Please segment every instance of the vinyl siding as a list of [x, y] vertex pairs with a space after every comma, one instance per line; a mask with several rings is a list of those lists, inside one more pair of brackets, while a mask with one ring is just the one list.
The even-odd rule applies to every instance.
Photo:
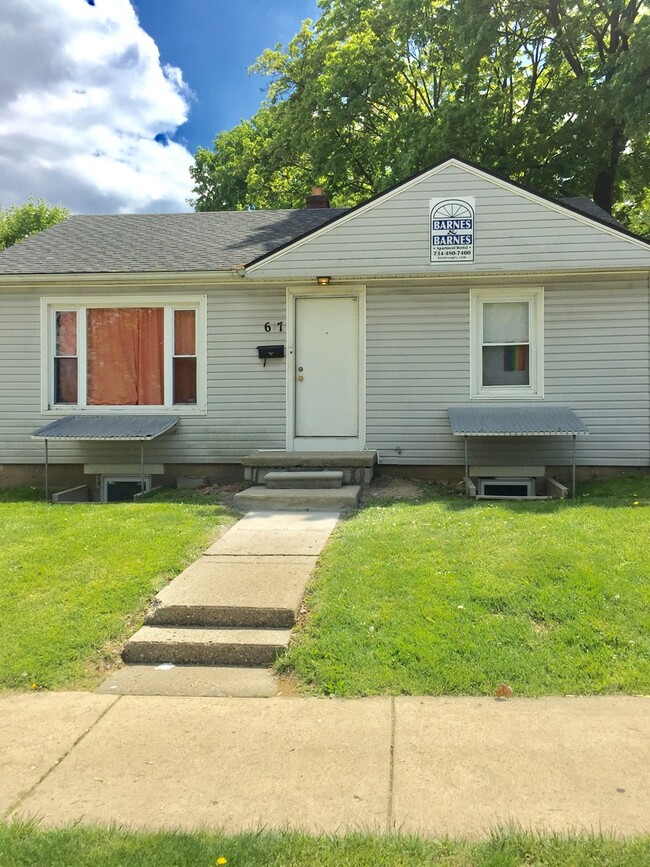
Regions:
[[[503, 287], [514, 283], [497, 278], [455, 278], [444, 284], [423, 280], [368, 281], [367, 286], [367, 322], [366, 443], [385, 463], [446, 465], [463, 464], [463, 441], [451, 435], [446, 411], [450, 405], [469, 402], [470, 353], [469, 305], [471, 285]], [[518, 278], [513, 285], [544, 285], [545, 339], [545, 401], [571, 406], [589, 427], [591, 436], [578, 439], [578, 463], [585, 465], [647, 466], [650, 462], [650, 297], [647, 274], [590, 277]], [[264, 321], [285, 321], [285, 290], [281, 284], [253, 285], [239, 282], [228, 285], [193, 287], [187, 295], [207, 294], [208, 415], [183, 416], [173, 433], [145, 446], [147, 463], [234, 463], [254, 448], [285, 448], [286, 400], [285, 360], [270, 360], [265, 367], [257, 357], [257, 344], [284, 342], [285, 333], [263, 331]], [[32, 431], [59, 416], [40, 412], [41, 382], [40, 288], [0, 295], [0, 463], [41, 463], [44, 445], [29, 438]], [[571, 438], [472, 439], [469, 458], [473, 464], [499, 464], [505, 452], [511, 464], [560, 464], [571, 462]], [[56, 463], [131, 463], [139, 461], [139, 444], [52, 443], [51, 460]], [[156, 299], [168, 292], [177, 298], [184, 290], [150, 289]], [[81, 296], [104, 290], [80, 290]], [[74, 294], [57, 289], [50, 295]]]
[[[578, 438], [577, 458], [580, 465], [648, 465], [650, 461], [650, 407], [649, 296], [647, 278], [549, 280], [545, 281], [545, 402], [568, 405], [588, 425], [590, 436]], [[380, 461], [393, 464], [461, 464], [464, 459], [464, 441], [451, 435], [447, 412], [449, 405], [470, 402], [470, 318], [470, 285], [443, 288], [391, 285], [367, 288], [367, 446], [380, 452]], [[471, 438], [470, 463], [502, 463], [505, 452], [512, 464], [540, 463], [563, 464], [571, 462], [572, 438]]]
[[[284, 362], [268, 361], [265, 368], [257, 356], [257, 344], [284, 343], [285, 333], [266, 333], [263, 326], [266, 321], [278, 322], [285, 319], [285, 293], [282, 287], [256, 288], [240, 283], [215, 287], [192, 287], [188, 295], [207, 294], [207, 353], [208, 415], [183, 415], [182, 411], [171, 411], [182, 418], [172, 433], [145, 445], [146, 461], [152, 463], [212, 463], [237, 462], [242, 455], [257, 448], [284, 448], [286, 433], [285, 399], [286, 387]], [[30, 439], [31, 432], [61, 415], [53, 413], [41, 414], [41, 380], [40, 289], [17, 294], [0, 293], [0, 463], [37, 463], [43, 461], [43, 443]], [[53, 463], [132, 463], [140, 460], [140, 444], [111, 443], [52, 442], [49, 456]], [[183, 291], [153, 288], [134, 292], [139, 298], [151, 294], [152, 299], [162, 300], [163, 295], [182, 296]], [[43, 296], [71, 296], [76, 293], [59, 288]], [[83, 289], [76, 294], [86, 297], [100, 291]], [[108, 305], [111, 297], [103, 290]], [[116, 294], [129, 294], [120, 289]]]
[[[650, 266], [650, 248], [616, 231], [528, 197], [516, 188], [502, 185], [487, 176], [467, 168], [452, 164], [424, 175], [404, 186], [254, 267], [251, 272], [255, 277], [292, 278], [325, 274], [335, 276], [388, 276], [495, 273], [539, 270], [546, 271]], [[468, 264], [430, 264], [429, 259], [429, 198], [473, 195], [476, 200], [475, 261]]]

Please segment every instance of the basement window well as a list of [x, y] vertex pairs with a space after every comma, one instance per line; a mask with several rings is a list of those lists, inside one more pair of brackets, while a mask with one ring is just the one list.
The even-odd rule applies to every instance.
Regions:
[[[142, 483], [143, 481], [140, 476], [103, 476], [101, 483], [101, 502], [105, 503], [128, 502], [132, 502], [135, 496], [143, 491]], [[151, 487], [151, 476], [144, 476], [144, 492], [149, 491]]]
[[514, 497], [518, 498], [535, 496], [535, 480], [532, 478], [495, 478], [479, 478], [478, 495], [482, 497]]

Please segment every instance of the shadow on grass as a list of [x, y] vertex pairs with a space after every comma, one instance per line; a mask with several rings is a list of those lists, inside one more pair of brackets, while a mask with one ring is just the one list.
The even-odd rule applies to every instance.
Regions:
[[0, 503], [36, 502], [41, 501], [45, 504], [45, 494], [44, 489], [26, 487], [14, 488], [0, 488]]
[[[139, 497], [132, 503], [135, 507], [144, 505], [171, 504], [190, 505], [196, 507], [205, 508], [209, 507], [218, 510], [219, 514], [227, 516], [238, 520], [242, 514], [223, 502], [218, 493], [201, 494], [195, 490], [187, 489], [163, 488], [147, 494], [143, 497]], [[96, 502], [66, 503], [59, 504], [46, 502], [44, 489], [40, 488], [21, 487], [0, 489], [0, 504], [39, 503], [57, 508], [73, 508], [93, 506], [101, 506], [105, 508], [109, 508], [114, 505], [125, 505], [125, 503], [114, 503], [109, 504]]]

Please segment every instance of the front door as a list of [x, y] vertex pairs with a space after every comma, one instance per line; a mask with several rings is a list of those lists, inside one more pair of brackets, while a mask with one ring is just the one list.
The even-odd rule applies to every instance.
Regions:
[[294, 450], [343, 450], [360, 448], [359, 306], [359, 296], [332, 297], [315, 295], [295, 298], [294, 404], [295, 425]]

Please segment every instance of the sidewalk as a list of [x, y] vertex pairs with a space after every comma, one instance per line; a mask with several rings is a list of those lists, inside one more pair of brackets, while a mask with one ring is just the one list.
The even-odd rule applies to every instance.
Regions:
[[650, 831], [650, 699], [633, 697], [515, 699], [501, 702], [488, 698], [381, 697], [356, 700], [117, 696], [82, 693], [41, 693], [0, 697], [0, 811], [4, 818], [37, 817], [46, 825], [119, 823], [135, 828], [241, 829], [289, 827], [334, 833], [352, 830], [420, 832], [427, 835], [484, 836], [495, 824], [515, 822], [538, 831], [600, 830], [626, 836]]

